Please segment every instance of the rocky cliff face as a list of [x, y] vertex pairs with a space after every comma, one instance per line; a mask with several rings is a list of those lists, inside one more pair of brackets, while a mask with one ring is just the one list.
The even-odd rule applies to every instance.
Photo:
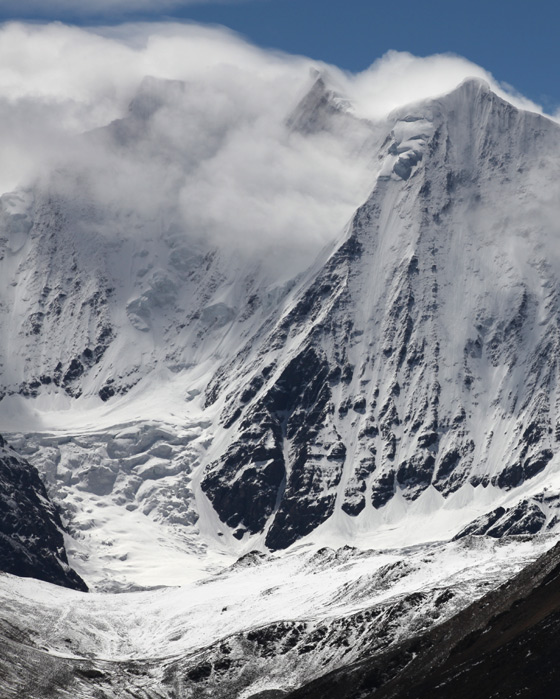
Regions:
[[[227, 394], [221, 420], [231, 437], [226, 453], [212, 463], [201, 485], [223, 520], [241, 534], [267, 530], [266, 542], [271, 548], [286, 547], [340, 511], [352, 519], [386, 507], [396, 498], [410, 502], [435, 489], [443, 502], [454, 494], [494, 488], [502, 494], [536, 483], [540, 474], [554, 472], [557, 431], [557, 355], [559, 335], [556, 295], [556, 229], [540, 203], [550, 201], [558, 176], [558, 126], [542, 117], [519, 111], [493, 94], [484, 83], [469, 80], [448, 96], [392, 115], [392, 127], [380, 152], [380, 175], [370, 198], [356, 211], [344, 239], [294, 296], [272, 330], [247, 345], [248, 361], [230, 361], [225, 377], [241, 377], [246, 390]], [[526, 532], [542, 529], [551, 519], [559, 494], [536, 492], [530, 504], [533, 516]], [[215, 402], [220, 377], [207, 391], [207, 403]], [[232, 490], [247, 497], [226, 497]]]
[[58, 511], [50, 500], [37, 470], [8, 447], [0, 436], [0, 571], [16, 575], [35, 578], [85, 592], [87, 588], [84, 582], [68, 564], [62, 531], [62, 524]]

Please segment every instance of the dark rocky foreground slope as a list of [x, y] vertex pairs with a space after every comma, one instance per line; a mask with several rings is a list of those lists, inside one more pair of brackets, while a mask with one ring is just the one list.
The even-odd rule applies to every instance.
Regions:
[[556, 546], [510, 581], [426, 634], [408, 639], [394, 650], [332, 673], [289, 695], [289, 699], [399, 699], [498, 698], [522, 697], [527, 699], [556, 696], [560, 677], [560, 547]]
[[[121, 643], [128, 633], [126, 624], [111, 638], [111, 625], [102, 606], [97, 607], [94, 623], [82, 624], [86, 617], [75, 601], [95, 601], [95, 595], [79, 595], [66, 589], [57, 591], [59, 602], [56, 612], [29, 597], [15, 595], [13, 613], [0, 620], [0, 696], [33, 699], [70, 697], [74, 699], [135, 697], [169, 699], [375, 699], [475, 697], [552, 697], [560, 674], [557, 664], [560, 599], [560, 544], [502, 586], [449, 617], [445, 610], [456, 592], [465, 594], [465, 577], [453, 588], [432, 587], [425, 592], [400, 595], [345, 617], [278, 622], [250, 627], [203, 647], [170, 653], [158, 644], [158, 623], [149, 631], [155, 652], [134, 657], [109, 658], [110, 653], [92, 651], [91, 634], [108, 634], [106, 648]], [[324, 560], [335, 571], [338, 563], [347, 566], [355, 554], [343, 549], [326, 553]], [[386, 565], [378, 572], [398, 589], [398, 575], [408, 564]], [[240, 561], [229, 573], [234, 587], [247, 563]], [[302, 687], [306, 679], [334, 664], [339, 668]], [[344, 585], [337, 593], [360, 596], [364, 593]], [[433, 624], [439, 614], [448, 620], [434, 628]], [[134, 621], [128, 630], [137, 635], [141, 628]], [[173, 612], [181, 619], [180, 602]], [[313, 569], [312, 577], [321, 574], [320, 566]], [[166, 623], [172, 626], [177, 616]]]
[[26, 577], [31, 577], [82, 591], [87, 590], [87, 586], [77, 573], [69, 567], [65, 550], [60, 517], [54, 505], [51, 501], [36, 469], [5, 444], [4, 439], [0, 436], [0, 571]]

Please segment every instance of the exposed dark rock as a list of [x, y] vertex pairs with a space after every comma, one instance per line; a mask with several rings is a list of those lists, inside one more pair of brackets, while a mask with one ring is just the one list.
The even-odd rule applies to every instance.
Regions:
[[363, 413], [365, 412], [366, 404], [366, 400], [363, 396], [355, 400], [353, 407], [353, 410], [359, 413]]
[[487, 514], [483, 515], [472, 522], [455, 536], [453, 540], [457, 540], [466, 536], [473, 535], [481, 535], [486, 533], [506, 512], [505, 508], [500, 507]]
[[534, 502], [524, 500], [514, 507], [507, 509], [500, 507], [472, 522], [453, 538], [459, 539], [469, 535], [486, 535], [496, 538], [511, 535], [528, 535], [535, 534], [542, 530], [546, 522], [546, 516], [540, 507]]
[[188, 679], [193, 682], [197, 683], [207, 679], [211, 676], [212, 672], [212, 666], [208, 663], [203, 663], [191, 669], [187, 674]]
[[344, 500], [341, 506], [342, 510], [351, 516], [356, 516], [365, 508], [366, 502], [365, 494], [367, 489], [366, 480], [375, 470], [376, 462], [373, 453], [371, 458], [365, 458], [361, 460], [347, 484], [344, 494]]
[[[473, 440], [468, 439], [462, 442], [463, 437], [457, 434], [456, 439], [456, 446], [453, 446], [447, 451], [439, 457], [439, 463], [437, 464], [436, 473], [433, 483], [434, 487], [445, 495], [453, 492], [463, 485], [467, 478], [469, 473], [469, 469], [473, 460], [473, 454], [475, 447]], [[461, 423], [453, 423], [456, 425]]]
[[254, 398], [257, 393], [264, 384], [264, 378], [261, 376], [255, 376], [250, 382], [246, 389], [242, 393], [240, 396], [241, 403], [247, 403]]
[[[544, 449], [525, 459], [516, 462], [508, 466], [499, 474], [492, 479], [492, 483], [503, 489], [508, 490], [517, 487], [526, 480], [532, 478], [544, 469], [552, 459], [554, 453], [549, 449]], [[535, 432], [533, 430], [531, 439], [539, 442]]]
[[435, 457], [430, 451], [419, 451], [408, 460], [403, 461], [399, 466], [396, 473], [396, 478], [398, 483], [403, 489], [403, 495], [408, 499], [413, 500], [417, 498], [431, 483], [435, 462]]
[[71, 362], [63, 378], [63, 383], [67, 384], [81, 377], [84, 372], [84, 367], [82, 363], [78, 358], [74, 358]]
[[85, 583], [68, 565], [62, 532], [62, 523], [55, 507], [49, 499], [48, 495], [36, 469], [25, 460], [17, 456], [15, 452], [6, 448], [2, 439], [0, 445], [0, 570], [15, 575], [31, 577], [83, 591], [87, 590]]
[[428, 448], [437, 444], [439, 437], [438, 433], [435, 431], [429, 431], [423, 433], [419, 435], [417, 443], [419, 448]]
[[[252, 533], [260, 531], [274, 510], [279, 489], [285, 476], [284, 461], [281, 449], [275, 446], [268, 448], [262, 443], [238, 442], [232, 445], [221, 462], [216, 463], [205, 475], [202, 485], [205, 492], [212, 502], [221, 519], [231, 527], [236, 529], [241, 524]], [[270, 430], [275, 444], [281, 441], [281, 437], [273, 435], [279, 427], [271, 423]]]
[[106, 402], [110, 398], [115, 395], [115, 389], [113, 385], [113, 380], [109, 379], [105, 385], [100, 390], [98, 394], [102, 401]]
[[357, 516], [362, 512], [366, 504], [365, 495], [361, 492], [354, 490], [350, 490], [347, 488], [345, 492], [345, 498], [341, 508], [345, 513], [351, 516]]
[[[267, 545], [272, 548], [283, 548], [312, 530], [332, 513], [335, 500], [333, 489], [339, 481], [346, 452], [345, 446], [336, 435], [330, 449], [326, 452], [312, 447], [333, 409], [328, 379], [329, 367], [325, 360], [312, 348], [307, 348], [291, 360], [275, 382], [269, 386], [243, 419], [240, 432], [221, 460], [212, 464], [202, 482], [202, 486], [222, 520], [233, 528], [243, 526], [252, 533], [260, 532], [277, 507], [275, 518], [267, 536]], [[284, 450], [285, 439], [290, 441], [291, 472], [287, 482]], [[260, 376], [256, 383], [250, 385], [247, 400], [251, 400], [264, 385]]]
[[334, 461], [344, 461], [346, 457], [346, 447], [344, 443], [339, 440], [331, 447], [327, 454], [327, 459]]
[[377, 480], [372, 484], [371, 500], [374, 507], [378, 509], [387, 504], [393, 496], [395, 491], [395, 471], [389, 471], [389, 472], [381, 474]]

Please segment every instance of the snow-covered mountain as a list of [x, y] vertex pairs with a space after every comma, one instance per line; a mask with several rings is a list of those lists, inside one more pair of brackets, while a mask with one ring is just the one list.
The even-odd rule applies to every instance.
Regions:
[[[125, 117], [85, 137], [86, 164], [65, 163], [29, 188], [1, 197], [0, 314], [0, 432], [39, 470], [63, 517], [69, 562], [91, 588], [105, 591], [187, 583], [192, 587], [131, 593], [113, 629], [111, 595], [59, 597], [37, 608], [32, 588], [8, 622], [29, 637], [28, 620], [39, 616], [45, 629], [57, 605], [72, 604], [72, 613], [46, 645], [53, 658], [49, 674], [60, 664], [85, 697], [89, 681], [108, 681], [106, 696], [124, 696], [123, 667], [136, 675], [139, 661], [149, 659], [148, 677], [126, 681], [162, 696], [252, 696], [261, 691], [284, 692], [446, 619], [516, 571], [554, 541], [560, 522], [560, 472], [558, 460], [559, 238], [560, 126], [545, 117], [515, 108], [478, 80], [467, 80], [449, 94], [400, 109], [378, 122], [364, 119], [321, 75], [295, 108], [288, 107], [278, 131], [288, 150], [304, 151], [310, 143], [337, 148], [355, 163], [356, 179], [344, 185], [339, 209], [350, 220], [313, 262], [300, 250], [256, 242], [245, 248], [185, 226], [180, 207], [193, 201], [178, 173], [212, 158], [227, 135], [217, 130], [213, 143], [184, 149], [161, 129], [160, 110], [182, 111], [189, 100], [189, 85], [145, 80]], [[166, 622], [166, 632], [148, 647], [138, 642], [151, 632], [133, 619], [138, 596]], [[38, 640], [22, 661], [34, 683], [45, 665]], [[184, 609], [169, 635], [169, 610]], [[235, 591], [254, 582], [256, 588], [240, 598]], [[103, 630], [91, 622], [103, 607]], [[12, 578], [1, 578], [7, 594], [12, 594]], [[496, 571], [492, 556], [507, 550]], [[431, 584], [420, 594], [418, 579]], [[149, 198], [146, 182], [158, 185]], [[375, 618], [375, 635], [366, 631]]]
[[[540, 530], [555, 518], [556, 369], [554, 359], [557, 340], [555, 193], [557, 179], [557, 124], [539, 115], [520, 111], [493, 94], [483, 82], [470, 80], [446, 96], [392, 114], [377, 155], [377, 177], [371, 193], [352, 218], [343, 236], [308, 271], [293, 279], [275, 279], [265, 260], [211, 250], [159, 216], [144, 221], [137, 211], [96, 211], [81, 180], [68, 191], [52, 183], [40, 191], [4, 196], [3, 389], [7, 406], [67, 406], [82, 395], [97, 411], [101, 401], [120, 407], [119, 396], [130, 396], [129, 405], [153, 383], [184, 386], [184, 424], [195, 414], [204, 436], [200, 450], [180, 449], [181, 464], [171, 464], [169, 445], [161, 450], [160, 465], [127, 464], [137, 480], [158, 471], [168, 477], [199, 466], [194, 494], [209, 503], [238, 540], [261, 536], [269, 548], [285, 548], [326, 522], [341, 532], [377, 531], [410, 512], [455, 512], [454, 535], [476, 515], [501, 507], [490, 527], [520, 506], [524, 517], [515, 516], [515, 532]], [[341, 119], [356, 121], [320, 78], [287, 123], [308, 129], [340, 128]], [[117, 492], [122, 470], [110, 453], [93, 461], [86, 472], [51, 473], [51, 479], [79, 481], [84, 490], [107, 497]], [[122, 145], [140, 134], [159, 103], [146, 97], [148, 82], [127, 119], [111, 125], [103, 137]], [[372, 145], [381, 127], [360, 122], [363, 147]], [[121, 458], [132, 455], [126, 445], [114, 447]]]
[[[555, 191], [558, 178], [558, 126], [539, 115], [518, 111], [477, 81], [469, 81], [442, 99], [411, 107], [391, 117], [392, 127], [379, 153], [380, 171], [372, 194], [354, 215], [344, 238], [289, 299], [277, 320], [223, 367], [206, 390], [207, 405], [228, 391], [221, 403], [221, 422], [231, 435], [225, 451], [208, 469], [201, 485], [222, 518], [241, 535], [267, 531], [266, 544], [274, 549], [287, 546], [328, 520], [344, 530], [377, 529], [400, 518], [402, 511], [458, 509], [457, 520], [491, 492], [491, 502], [507, 506], [468, 530], [480, 532], [490, 527], [535, 532], [553, 522], [558, 492], [555, 483], [557, 313]], [[512, 522], [505, 524], [512, 504], [521, 508]], [[231, 391], [236, 378], [245, 390]]]

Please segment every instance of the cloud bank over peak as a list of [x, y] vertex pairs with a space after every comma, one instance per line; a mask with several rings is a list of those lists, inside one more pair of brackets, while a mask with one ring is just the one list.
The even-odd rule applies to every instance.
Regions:
[[[114, 218], [132, 212], [148, 221], [164, 217], [186, 236], [240, 249], [255, 250], [297, 260], [296, 266], [306, 264], [321, 246], [335, 238], [371, 188], [376, 173], [375, 142], [385, 135], [387, 114], [396, 108], [450, 91], [467, 77], [482, 77], [497, 92], [518, 106], [539, 111], [539, 107], [499, 85], [488, 72], [458, 56], [415, 57], [408, 53], [390, 52], [360, 74], [351, 74], [306, 58], [259, 49], [227, 30], [190, 24], [131, 24], [92, 31], [61, 24], [44, 25], [15, 23], [0, 26], [0, 193], [41, 178], [72, 201], [85, 196]], [[352, 109], [339, 131], [320, 127], [307, 134], [286, 127], [290, 116], [311, 87], [318, 69], [331, 89], [347, 99]]]

